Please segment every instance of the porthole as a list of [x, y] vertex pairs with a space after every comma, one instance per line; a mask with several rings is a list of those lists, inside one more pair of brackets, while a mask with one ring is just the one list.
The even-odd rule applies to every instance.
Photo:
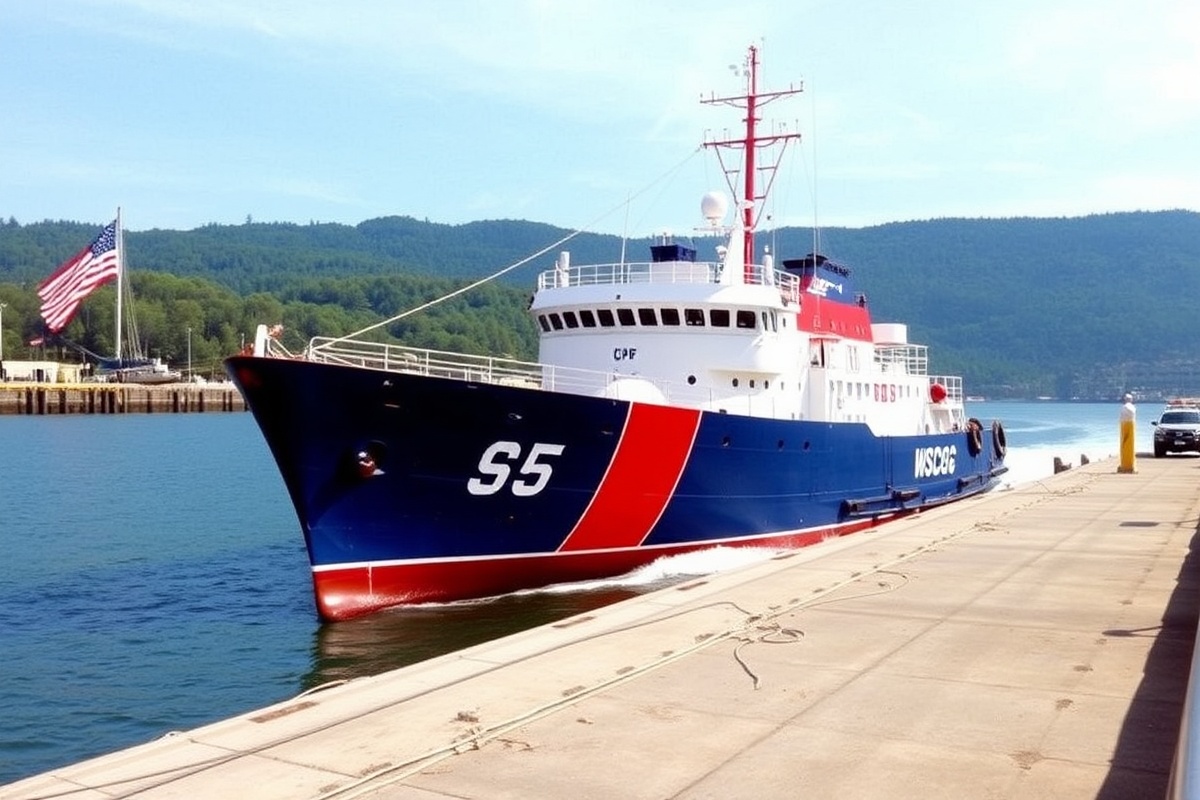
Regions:
[[695, 385], [696, 381], [696, 377], [693, 375], [689, 375], [687, 378], [687, 383], [690, 385]]
[[732, 379], [732, 386], [736, 389], [739, 385], [739, 379], [735, 377], [735, 378]]

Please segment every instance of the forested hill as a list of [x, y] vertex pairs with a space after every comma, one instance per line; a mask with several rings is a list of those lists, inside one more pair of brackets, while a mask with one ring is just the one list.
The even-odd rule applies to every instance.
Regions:
[[[820, 231], [821, 252], [851, 267], [858, 289], [866, 293], [876, 321], [908, 322], [911, 340], [930, 344], [933, 371], [964, 374], [969, 392], [1001, 396], [1111, 397], [1127, 388], [1200, 395], [1200, 327], [1193, 308], [1200, 297], [1200, 214], [1191, 211], [1127, 213], [1052, 219], [949, 219]], [[355, 225], [254, 223], [206, 226], [190, 231], [155, 230], [125, 233], [127, 260], [135, 277], [140, 317], [149, 317], [165, 356], [180, 358], [180, 320], [201, 335], [200, 348], [214, 361], [252, 327], [251, 314], [279, 316], [296, 336], [344, 332], [549, 249], [484, 292], [388, 330], [391, 335], [430, 346], [471, 345], [474, 350], [533, 356], [535, 335], [522, 310], [538, 272], [551, 266], [559, 249], [571, 250], [573, 264], [645, 259], [649, 242], [587, 233], [555, 247], [569, 231], [526, 221], [486, 221], [453, 226], [391, 216]], [[13, 220], [0, 225], [0, 302], [4, 302], [5, 353], [37, 330], [35, 284], [94, 237], [102, 223], [46, 222], [22, 225]], [[813, 250], [809, 229], [785, 229], [758, 237], [783, 259]], [[96, 297], [76, 325], [75, 338], [104, 347], [103, 315]], [[699, 258], [711, 258], [711, 242], [698, 242]], [[173, 304], [189, 299], [187, 319]]]

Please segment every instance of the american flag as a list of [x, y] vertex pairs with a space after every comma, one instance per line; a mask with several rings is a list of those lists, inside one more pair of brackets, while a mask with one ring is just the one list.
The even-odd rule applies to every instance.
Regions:
[[41, 314], [50, 333], [58, 333], [70, 322], [82, 301], [99, 287], [117, 278], [119, 273], [117, 245], [117, 222], [115, 221], [104, 228], [92, 243], [59, 267], [53, 274], [38, 286], [38, 295], [42, 299]]

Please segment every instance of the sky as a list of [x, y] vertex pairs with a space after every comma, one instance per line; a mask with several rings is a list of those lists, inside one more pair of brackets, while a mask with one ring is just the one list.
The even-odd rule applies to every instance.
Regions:
[[3, 0], [0, 17], [0, 219], [108, 222], [120, 207], [125, 228], [187, 230], [216, 222], [354, 223], [398, 214], [450, 225], [485, 219], [525, 219], [568, 228], [634, 236], [685, 232], [703, 225], [699, 201], [705, 192], [725, 189], [723, 170], [701, 142], [736, 132], [743, 123], [736, 109], [699, 103], [701, 96], [740, 94], [746, 84], [737, 71], [751, 45], [760, 49], [760, 89], [804, 88], [763, 108], [764, 122], [801, 133], [800, 144], [784, 151], [766, 214], [775, 225], [859, 226], [949, 217], [1059, 217], [1123, 211], [1200, 208], [1200, 4], [1192, 0], [745, 0], [735, 3], [614, 0], [47, 0], [37, 3]]

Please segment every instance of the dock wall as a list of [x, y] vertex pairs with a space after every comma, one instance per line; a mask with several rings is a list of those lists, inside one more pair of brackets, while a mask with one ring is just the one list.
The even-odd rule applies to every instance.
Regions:
[[240, 392], [231, 384], [170, 384], [153, 386], [128, 384], [95, 384], [0, 383], [0, 415], [38, 415], [223, 412], [245, 411], [246, 407]]

